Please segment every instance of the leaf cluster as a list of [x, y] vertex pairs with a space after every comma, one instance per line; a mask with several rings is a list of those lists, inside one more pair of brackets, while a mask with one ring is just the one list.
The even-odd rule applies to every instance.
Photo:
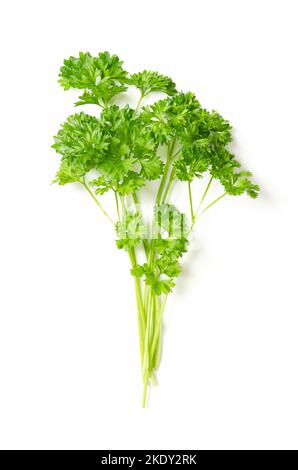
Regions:
[[133, 85], [140, 90], [142, 96], [144, 97], [153, 92], [160, 92], [165, 93], [170, 96], [177, 93], [176, 86], [172, 79], [168, 77], [155, 72], [144, 70], [143, 72], [132, 74], [129, 80], [129, 84]]
[[59, 76], [60, 76], [59, 82], [66, 91], [71, 88], [84, 90], [83, 94], [79, 97], [79, 101], [74, 104], [77, 106], [87, 104], [92, 104], [105, 105], [116, 95], [127, 90], [127, 81], [128, 73], [122, 67], [123, 62], [115, 55], [111, 55], [107, 52], [103, 52], [94, 57], [89, 53], [80, 52], [78, 57], [74, 57], [64, 60], [64, 65], [61, 67]]
[[150, 246], [154, 249], [155, 256], [153, 262], [147, 262], [142, 265], [138, 264], [131, 269], [131, 274], [136, 277], [144, 277], [146, 284], [151, 286], [156, 295], [168, 294], [175, 285], [174, 278], [180, 275], [181, 267], [179, 260], [187, 250], [188, 241], [186, 232], [185, 215], [179, 212], [175, 206], [166, 204], [156, 206], [154, 211], [153, 228], [155, 234]]
[[[89, 53], [80, 52], [78, 56], [66, 59], [60, 71], [59, 82], [65, 90], [73, 88], [82, 91], [75, 105], [94, 104], [102, 108], [97, 118], [82, 112], [69, 116], [55, 136], [53, 147], [61, 156], [60, 166], [54, 181], [61, 185], [75, 182], [88, 183], [96, 195], [100, 196], [109, 191], [115, 192], [116, 201], [121, 200], [124, 208], [122, 215], [116, 225], [117, 247], [129, 251], [142, 244], [155, 254], [143, 264], [135, 264], [131, 273], [137, 277], [143, 277], [157, 295], [169, 293], [175, 284], [174, 280], [181, 272], [180, 259], [188, 249], [186, 217], [172, 204], [158, 202], [154, 207], [152, 224], [153, 234], [149, 240], [147, 227], [139, 211], [129, 211], [125, 209], [125, 198], [134, 196], [151, 181], [161, 179], [161, 184], [169, 177], [170, 183], [179, 180], [190, 184], [196, 178], [200, 178], [208, 172], [211, 177], [219, 180], [227, 194], [238, 195], [245, 193], [252, 198], [256, 198], [260, 187], [252, 182], [250, 172], [242, 169], [239, 162], [229, 148], [232, 138], [232, 129], [230, 123], [215, 111], [207, 111], [192, 92], [178, 92], [172, 79], [164, 75], [146, 70], [131, 75], [124, 70], [122, 61], [115, 55], [103, 52], [94, 57]], [[156, 101], [151, 105], [134, 109], [127, 105], [121, 106], [115, 104], [116, 95], [127, 91], [128, 86], [135, 86], [140, 92], [140, 100], [151, 93], [158, 92], [166, 94], [165, 98]], [[162, 148], [167, 149], [167, 158], [162, 157]], [[167, 176], [168, 168], [172, 169], [171, 177]], [[96, 174], [90, 179], [91, 172]]]
[[[56, 176], [56, 180], [60, 185], [69, 182], [79, 181], [92, 170], [96, 170], [100, 175], [91, 182], [99, 195], [111, 189], [122, 195], [134, 193], [149, 181], [160, 178], [164, 165], [157, 153], [157, 145], [149, 128], [145, 127], [139, 116], [135, 114], [133, 110], [127, 106], [123, 108], [114, 105], [104, 109], [99, 119], [83, 113], [72, 115], [68, 118], [54, 138], [55, 142], [53, 148], [62, 155], [61, 164]], [[70, 177], [66, 179], [65, 172], [66, 168]]]
[[116, 223], [116, 231], [118, 238], [116, 241], [117, 247], [120, 249], [124, 249], [127, 251], [131, 248], [137, 247], [141, 241], [147, 239], [147, 228], [143, 221], [142, 216], [139, 212], [135, 212], [127, 211], [123, 217], [120, 221]]
[[217, 112], [204, 109], [193, 93], [178, 93], [173, 96], [163, 99], [144, 109], [143, 118], [145, 123], [151, 128], [156, 140], [161, 144], [167, 144], [175, 139], [176, 147], [181, 149], [175, 157], [173, 163], [176, 178], [182, 181], [192, 182], [196, 178], [200, 178], [207, 172], [220, 181], [228, 194], [237, 195], [245, 192], [251, 197], [256, 197], [260, 188], [250, 181], [251, 173], [246, 171], [238, 171], [240, 164], [226, 146], [232, 141], [232, 129], [230, 123]]

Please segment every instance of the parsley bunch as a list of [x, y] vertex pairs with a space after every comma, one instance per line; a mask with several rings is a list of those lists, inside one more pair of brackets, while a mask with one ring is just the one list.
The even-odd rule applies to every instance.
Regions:
[[[94, 104], [101, 108], [97, 118], [82, 112], [69, 116], [54, 138], [53, 148], [61, 155], [60, 165], [54, 181], [60, 185], [75, 183], [82, 185], [105, 216], [115, 227], [117, 248], [127, 251], [131, 265], [131, 273], [134, 278], [143, 382], [144, 387], [142, 403], [146, 407], [148, 385], [156, 383], [155, 375], [161, 359], [161, 324], [167, 298], [175, 285], [175, 280], [181, 271], [181, 259], [188, 247], [190, 233], [199, 216], [227, 195], [240, 195], [245, 193], [252, 198], [257, 198], [259, 187], [251, 181], [251, 173], [243, 170], [228, 146], [232, 139], [231, 124], [215, 111], [210, 112], [203, 108], [193, 93], [177, 91], [175, 84], [169, 77], [147, 70], [131, 75], [123, 69], [123, 64], [117, 56], [104, 52], [95, 57], [81, 52], [78, 57], [69, 57], [61, 68], [59, 81], [66, 91], [71, 88], [82, 90], [76, 105]], [[169, 199], [170, 191], [178, 180], [184, 182], [189, 203], [189, 221]], [[151, 220], [145, 220], [140, 200], [143, 190], [152, 181], [157, 181]], [[139, 91], [139, 99], [135, 108], [117, 105], [117, 95], [129, 92], [129, 87], [136, 87]], [[210, 178], [195, 209], [192, 187], [193, 180], [207, 174]], [[101, 196], [109, 191], [115, 195], [115, 219], [104, 209], [100, 200]], [[221, 183], [224, 192], [206, 206], [205, 199], [214, 179]], [[142, 106], [144, 98], [155, 92], [164, 93], [164, 98], [148, 106]]]

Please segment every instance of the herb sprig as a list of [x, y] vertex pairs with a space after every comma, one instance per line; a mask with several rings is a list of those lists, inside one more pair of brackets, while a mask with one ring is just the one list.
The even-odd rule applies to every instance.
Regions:
[[[203, 108], [193, 93], [177, 91], [175, 84], [170, 77], [146, 70], [131, 75], [123, 69], [123, 64], [117, 56], [104, 52], [94, 57], [90, 54], [80, 52], [78, 57], [69, 57], [61, 68], [59, 83], [67, 90], [72, 88], [82, 91], [75, 106], [94, 104], [101, 108], [97, 118], [82, 112], [69, 116], [54, 138], [53, 148], [61, 155], [61, 162], [54, 181], [60, 185], [71, 183], [81, 184], [109, 221], [115, 226], [117, 248], [127, 251], [131, 265], [131, 273], [134, 278], [138, 321], [143, 382], [143, 392], [142, 405], [146, 406], [148, 385], [157, 383], [155, 375], [160, 363], [162, 334], [161, 326], [167, 298], [175, 286], [175, 279], [182, 273], [181, 259], [187, 250], [191, 231], [200, 216], [225, 196], [246, 194], [252, 198], [258, 197], [259, 187], [251, 181], [251, 172], [243, 170], [228, 146], [232, 139], [231, 124], [215, 111], [210, 112]], [[169, 199], [169, 194], [177, 181], [184, 182], [189, 203], [189, 221]], [[142, 213], [141, 195], [150, 181], [158, 180], [157, 190], [152, 205], [152, 220], [146, 222]], [[131, 85], [139, 89], [139, 100], [134, 110], [128, 105], [120, 107], [116, 103], [118, 93], [128, 93]], [[198, 204], [193, 193], [193, 181], [209, 174], [209, 179]], [[106, 191], [114, 194], [116, 219], [103, 207], [100, 198]], [[214, 180], [218, 180], [224, 189], [212, 202], [205, 203], [206, 197]], [[164, 93], [165, 97], [147, 106], [143, 106], [143, 99], [154, 92]]]

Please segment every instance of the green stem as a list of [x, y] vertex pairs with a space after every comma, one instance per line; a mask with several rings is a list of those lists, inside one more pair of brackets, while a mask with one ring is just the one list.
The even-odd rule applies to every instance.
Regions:
[[114, 191], [115, 199], [116, 203], [117, 215], [118, 221], [120, 221], [120, 210], [119, 205], [118, 196], [116, 191]]
[[144, 293], [143, 302], [145, 314], [147, 316], [148, 307], [149, 291], [149, 286], [145, 284], [144, 289]]
[[145, 408], [147, 403], [147, 396], [148, 382], [149, 376], [148, 372], [146, 372], [144, 378], [143, 392], [142, 401], [142, 407]]
[[139, 206], [139, 201], [136, 193], [132, 193], [132, 197], [135, 205], [136, 211], [137, 209], [138, 204]]
[[[151, 360], [153, 364], [153, 368], [156, 369], [158, 368], [159, 356], [158, 352], [159, 348], [160, 347], [158, 347], [156, 351], [156, 346], [159, 346], [160, 336], [162, 318], [163, 316], [163, 312], [164, 312], [167, 299], [167, 295], [165, 295], [161, 306], [158, 310], [157, 321], [154, 327], [154, 333], [152, 341], [151, 352]], [[154, 358], [155, 354], [157, 356]]]
[[207, 185], [204, 192], [199, 204], [197, 211], [195, 212], [194, 219], [193, 217], [188, 233], [188, 236], [192, 230], [195, 223], [199, 217], [199, 212], [202, 205], [208, 192], [210, 187], [213, 180], [213, 179], [212, 175]]
[[[134, 202], [135, 208], [136, 213], [137, 211], [141, 212], [140, 207], [139, 200], [137, 194], [138, 193], [132, 193], [132, 197]], [[147, 239], [143, 239], [143, 241], [142, 241], [146, 257], [148, 260], [149, 248], [149, 247]]]
[[139, 108], [143, 98], [144, 98], [144, 95], [141, 93], [140, 97], [137, 103], [135, 110], [135, 112], [137, 112]]
[[176, 143], [176, 139], [174, 139], [172, 143], [168, 148], [167, 160], [166, 161], [163, 174], [158, 191], [155, 203], [157, 206], [160, 202], [161, 198], [164, 187], [166, 181], [168, 176], [168, 172], [171, 162], [173, 151]]
[[[143, 300], [142, 295], [142, 291], [139, 278], [134, 277], [135, 286], [136, 304], [137, 304], [138, 320], [139, 333], [140, 345], [141, 361], [143, 364], [144, 352], [144, 337], [145, 333], [146, 321]], [[134, 248], [130, 248], [128, 251], [132, 267], [133, 267], [137, 264], [135, 252]]]
[[167, 178], [168, 170], [170, 165], [170, 161], [168, 160], [167, 160], [164, 168], [164, 172], [161, 180], [157, 195], [155, 203], [157, 206], [160, 202], [160, 201], [165, 183]]
[[85, 182], [81, 182], [81, 183], [87, 191], [98, 206], [103, 213], [114, 227], [115, 224], [111, 217], [108, 214], [103, 208], [99, 201], [98, 200], [95, 196], [93, 192], [91, 191], [89, 187]]
[[183, 147], [180, 147], [175, 153], [172, 157], [173, 160], [181, 151]]
[[195, 215], [196, 218], [199, 213], [200, 209], [203, 203], [208, 192], [210, 187], [213, 180], [213, 176], [212, 175], [206, 187], [200, 202], [198, 208]]
[[146, 328], [145, 337], [145, 347], [144, 351], [143, 370], [143, 375], [144, 377], [149, 374], [150, 344], [150, 335], [152, 319], [153, 303], [153, 299], [152, 290], [150, 289], [149, 299], [148, 303], [147, 316]]
[[[153, 352], [160, 333], [160, 312], [158, 309], [158, 302], [154, 293], [151, 287], [145, 287], [144, 300], [146, 315], [146, 327], [143, 366], [143, 382], [144, 384], [142, 406], [145, 407], [147, 398], [147, 391], [149, 378], [151, 378], [153, 383], [155, 382], [154, 377], [152, 378], [153, 370], [155, 364]], [[176, 138], [168, 148], [167, 158], [155, 202], [156, 205], [160, 204], [166, 181], [167, 181], [168, 175], [174, 149], [176, 142]], [[155, 256], [155, 250], [151, 243], [147, 257], [149, 267], [153, 268]], [[171, 182], [169, 182], [167, 186], [166, 193], [163, 199], [164, 202], [170, 188]], [[172, 169], [170, 180], [174, 178], [174, 172]], [[154, 339], [156, 335], [158, 337]], [[154, 349], [153, 346], [153, 341], [154, 343]]]
[[176, 168], [174, 166], [171, 171], [169, 179], [163, 195], [162, 202], [163, 203], [165, 203], [169, 192], [171, 188], [173, 181], [175, 177]]
[[217, 202], [223, 198], [223, 197], [227, 195], [227, 194], [225, 191], [222, 195], [217, 198], [206, 207], [201, 213], [201, 214], [205, 212]]
[[120, 200], [122, 209], [122, 215], [125, 216], [127, 212], [127, 210], [125, 204], [124, 196], [120, 196]]
[[193, 227], [195, 222], [199, 219], [200, 216], [204, 213], [216, 203], [222, 199], [223, 197], [227, 195], [227, 193], [225, 192], [217, 198], [211, 203], [200, 213], [196, 216], [193, 223], [190, 227], [189, 231], [188, 231], [187, 235], [189, 235]]
[[191, 218], [191, 222], [193, 225], [195, 218], [195, 216], [193, 208], [192, 194], [191, 187], [191, 183], [192, 182], [188, 181], [188, 191], [190, 207]]
[[[135, 250], [134, 248], [130, 248], [129, 250], [129, 254], [132, 266], [133, 267], [135, 267], [137, 263], [136, 254], [135, 255]], [[139, 278], [135, 278], [138, 282], [139, 289], [138, 289], [140, 296], [139, 294], [140, 305], [142, 309], [142, 312], [143, 318], [145, 321], [144, 314], [144, 308], [143, 304], [142, 293]]]

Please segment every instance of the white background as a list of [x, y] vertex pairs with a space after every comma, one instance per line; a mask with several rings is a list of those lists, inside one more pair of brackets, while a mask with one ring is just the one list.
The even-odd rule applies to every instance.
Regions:
[[[188, 449], [251, 449], [298, 448], [298, 424], [297, 193], [297, 2], [288, 0], [162, 1], [60, 1], [11, 1], [1, 2], [1, 184], [1, 277], [0, 358], [0, 447], [7, 449]], [[84, 192], [74, 186], [60, 187], [50, 184], [58, 164], [58, 157], [50, 146], [60, 124], [73, 110], [73, 96], [57, 85], [58, 70], [64, 59], [81, 51], [95, 53], [106, 50], [119, 55], [130, 72], [152, 69], [173, 77], [179, 89], [195, 91], [204, 106], [216, 109], [233, 123], [235, 137], [234, 150], [243, 164], [253, 172], [263, 191], [256, 202], [245, 197], [225, 199], [206, 214], [197, 230], [198, 242], [184, 260], [185, 271], [167, 306], [164, 354], [159, 376], [160, 386], [151, 392], [149, 409], [140, 409], [141, 382], [133, 286], [125, 253], [116, 250], [113, 231]], [[178, 205], [187, 195], [180, 190], [175, 201]]]

